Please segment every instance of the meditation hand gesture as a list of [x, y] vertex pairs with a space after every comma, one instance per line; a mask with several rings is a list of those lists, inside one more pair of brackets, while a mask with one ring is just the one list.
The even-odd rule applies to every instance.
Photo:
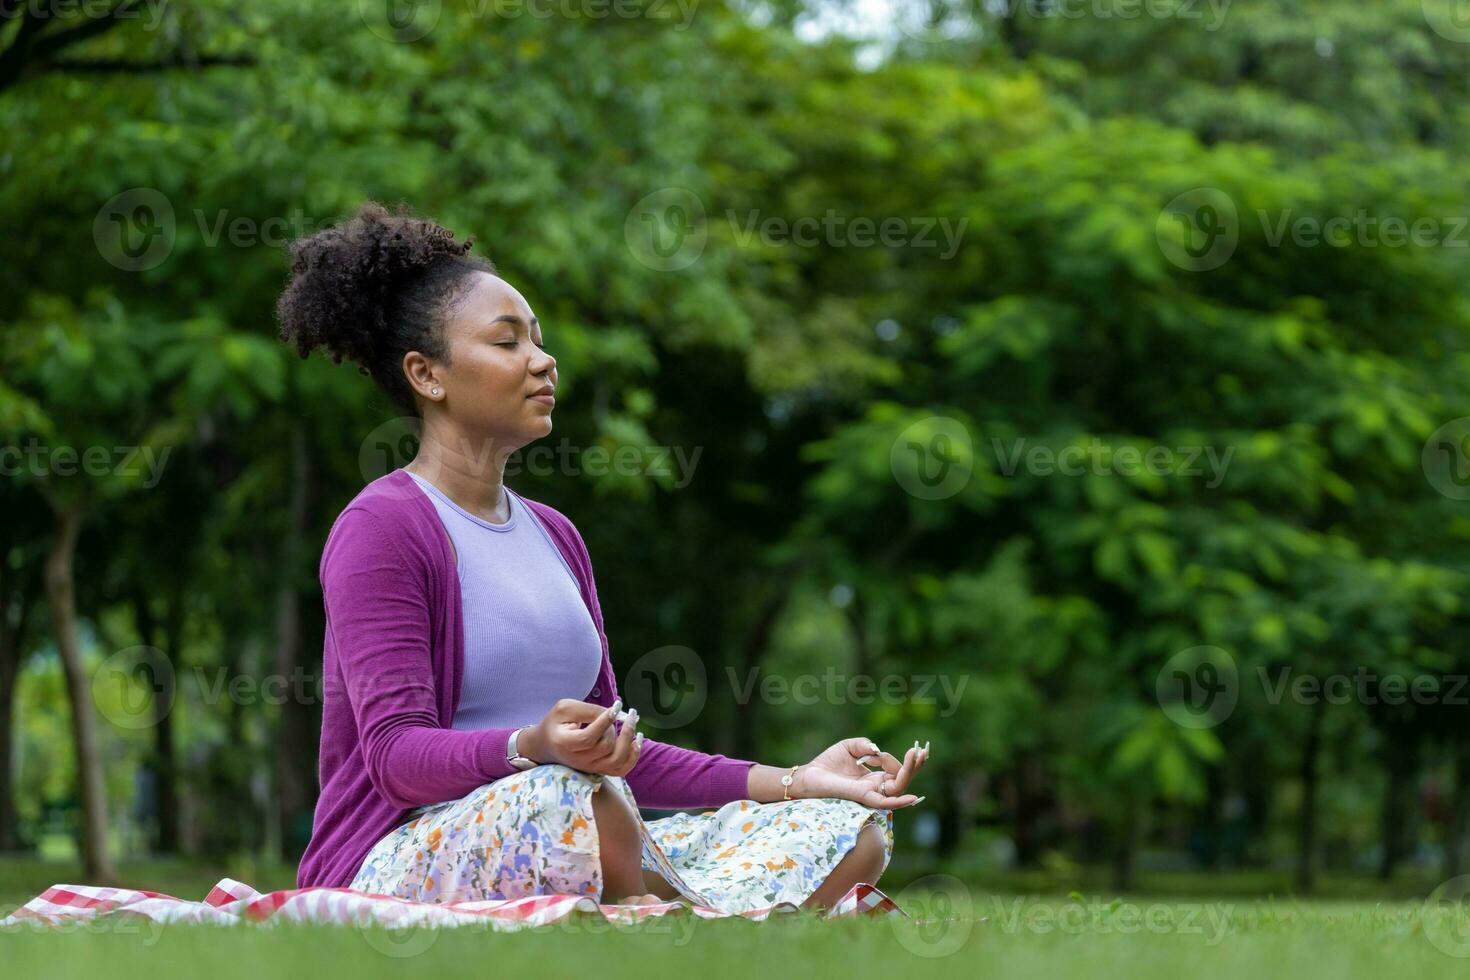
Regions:
[[[852, 800], [874, 808], [895, 809], [916, 804], [924, 799], [904, 792], [910, 780], [928, 758], [928, 743], [921, 748], [917, 742], [906, 752], [902, 763], [890, 753], [880, 751], [869, 738], [854, 737], [839, 741], [797, 770], [790, 791], [792, 798], [835, 798]], [[878, 769], [868, 769], [867, 765], [876, 765]]]
[[[585, 772], [625, 777], [640, 758], [644, 735], [637, 731], [638, 713], [632, 708], [624, 715], [621, 711], [622, 698], [607, 707], [563, 697], [557, 701], [541, 721], [523, 729], [518, 748], [523, 756], [539, 763], [557, 763]], [[621, 728], [613, 725], [621, 717]]]

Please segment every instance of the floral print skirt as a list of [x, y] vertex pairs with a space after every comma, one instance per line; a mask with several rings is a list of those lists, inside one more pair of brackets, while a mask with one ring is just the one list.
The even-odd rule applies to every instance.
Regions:
[[[436, 904], [554, 894], [584, 895], [601, 900], [602, 878], [598, 836], [593, 820], [592, 793], [609, 790], [625, 795], [637, 813], [637, 802], [623, 777], [587, 773], [549, 763], [485, 784], [459, 799], [416, 809], [407, 821], [384, 836], [369, 853], [349, 888]], [[764, 803], [741, 799], [698, 814], [680, 813], [652, 821], [639, 818], [643, 868], [657, 872], [692, 903], [737, 914], [787, 901], [798, 906], [812, 895], [856, 842], [860, 830], [871, 821], [881, 828], [885, 870], [893, 851], [892, 812], [851, 801], [826, 798]]]

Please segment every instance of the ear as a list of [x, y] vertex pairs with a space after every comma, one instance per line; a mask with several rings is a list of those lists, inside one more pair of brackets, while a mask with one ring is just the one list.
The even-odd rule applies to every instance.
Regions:
[[403, 357], [402, 368], [411, 387], [419, 397], [429, 402], [438, 402], [443, 400], [446, 394], [445, 387], [439, 375], [438, 365], [419, 351], [409, 351]]

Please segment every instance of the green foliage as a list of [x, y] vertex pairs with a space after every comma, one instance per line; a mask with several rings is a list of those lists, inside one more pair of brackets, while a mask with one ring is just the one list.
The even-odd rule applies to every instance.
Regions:
[[[474, 240], [536, 308], [564, 381], [552, 443], [638, 456], [673, 447], [698, 461], [692, 474], [661, 469], [516, 476], [513, 486], [565, 510], [587, 537], [619, 669], [655, 646], [689, 644], [716, 678], [730, 665], [964, 680], [956, 710], [920, 702], [748, 707], [774, 723], [761, 743], [720, 696], [680, 739], [754, 754], [864, 731], [897, 744], [937, 738], [933, 779], [953, 788], [980, 772], [992, 797], [963, 814], [994, 816], [1036, 771], [1054, 799], [1127, 832], [1150, 809], [1182, 821], [1265, 772], [1289, 810], [1311, 712], [1267, 698], [1258, 671], [1464, 673], [1465, 514], [1427, 483], [1419, 454], [1429, 434], [1470, 407], [1470, 308], [1461, 249], [1366, 240], [1352, 231], [1357, 216], [1451, 223], [1470, 211], [1463, 156], [1470, 48], [1435, 32], [1418, 2], [1232, 4], [1214, 27], [1183, 17], [1034, 17], [1018, 5], [977, 5], [974, 29], [954, 43], [908, 43], [871, 71], [857, 68], [847, 42], [800, 43], [781, 25], [756, 26], [738, 6], [702, 5], [685, 30], [649, 19], [482, 17], [451, 3], [426, 38], [399, 43], [334, 4], [206, 2], [170, 10], [164, 32], [112, 31], [84, 48], [93, 57], [156, 56], [182, 33], [204, 51], [249, 50], [256, 65], [111, 76], [41, 72], [0, 93], [0, 219], [12, 230], [0, 268], [0, 443], [172, 449], [165, 478], [24, 476], [16, 484], [90, 505], [81, 576], [87, 617], [184, 584], [184, 657], [233, 675], [270, 672], [284, 594], [301, 600], [308, 649], [319, 639], [314, 560], [334, 516], [366, 478], [358, 449], [393, 410], [352, 370], [292, 357], [274, 338], [272, 306], [285, 274], [285, 239], [324, 226], [367, 197], [405, 201]], [[1327, 731], [1353, 748], [1326, 797], [1331, 833], [1358, 846], [1382, 748], [1409, 731], [1438, 764], [1463, 741], [1446, 710], [1379, 712], [1334, 709]], [[1154, 681], [1172, 654], [1205, 644], [1229, 651], [1243, 679], [1239, 709], [1217, 730], [1181, 728], [1160, 711]], [[93, 235], [100, 208], [130, 188], [152, 188], [175, 212], [166, 258], [135, 272], [108, 261]], [[685, 267], [662, 271], [631, 245], [642, 200], [675, 189], [702, 209], [703, 250]], [[1192, 270], [1170, 258], [1193, 241], [1169, 203], [1202, 187], [1234, 206], [1236, 242], [1217, 268]], [[284, 713], [222, 704], [190, 734], [206, 748], [245, 738], [244, 759], [197, 765], [230, 781], [275, 764], [263, 726]], [[759, 230], [832, 215], [904, 222], [902, 244], [798, 243]], [[918, 494], [933, 460], [906, 447], [942, 444], [953, 492]], [[1343, 229], [1308, 243], [1291, 229], [1336, 220]], [[49, 723], [28, 714], [27, 746]], [[960, 789], [933, 795], [954, 811]]]

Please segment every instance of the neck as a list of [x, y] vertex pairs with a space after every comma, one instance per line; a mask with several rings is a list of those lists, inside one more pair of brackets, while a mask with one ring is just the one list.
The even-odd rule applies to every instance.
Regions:
[[495, 522], [502, 522], [508, 517], [503, 486], [504, 463], [516, 447], [497, 444], [492, 437], [464, 432], [441, 420], [425, 418], [419, 452], [405, 468], [432, 483], [463, 509]]

